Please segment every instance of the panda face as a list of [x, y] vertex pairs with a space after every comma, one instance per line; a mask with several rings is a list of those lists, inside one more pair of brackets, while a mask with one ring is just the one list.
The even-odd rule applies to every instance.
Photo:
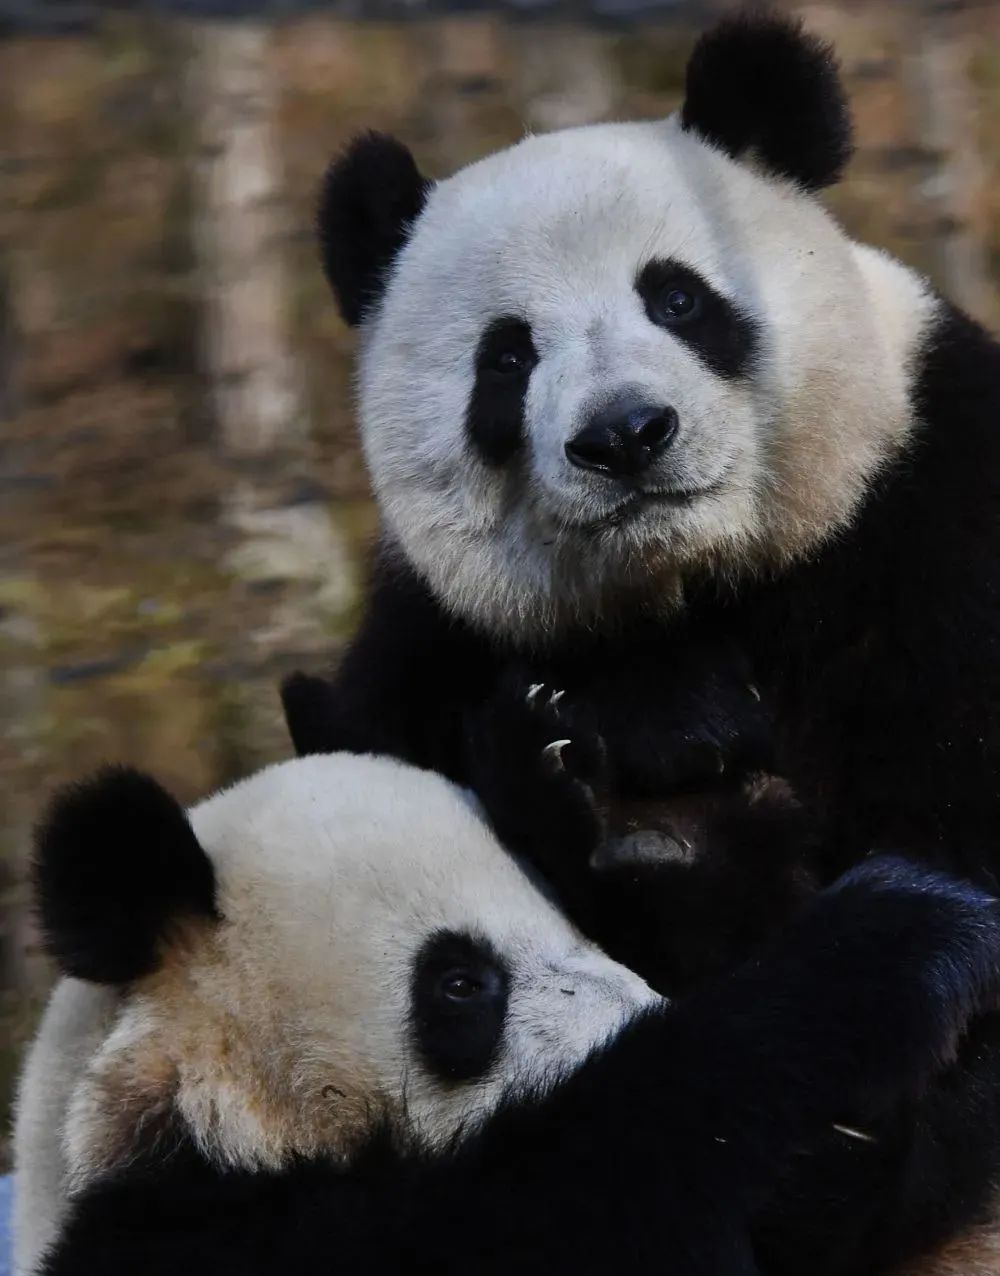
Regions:
[[674, 119], [665, 123], [594, 126], [528, 139], [434, 186], [394, 263], [363, 335], [359, 413], [366, 453], [390, 534], [442, 600], [491, 629], [547, 628], [569, 617], [591, 618], [631, 591], [670, 602], [684, 573], [704, 566], [732, 573], [797, 555], [848, 520], [874, 471], [905, 439], [910, 423], [907, 364], [932, 305], [918, 282], [885, 258], [852, 245], [815, 199], [795, 184], [731, 159]]
[[176, 918], [165, 932], [156, 969], [127, 985], [117, 1014], [73, 1094], [68, 1125], [69, 1157], [77, 1187], [177, 1122], [216, 1162], [250, 1167], [282, 1165], [293, 1153], [347, 1157], [378, 1124], [408, 1144], [436, 1148], [484, 1119], [505, 1094], [545, 1090], [657, 997], [641, 980], [583, 940], [497, 843], [468, 796], [439, 777], [383, 759], [337, 755], [302, 759], [271, 768], [193, 809], [190, 825], [214, 872], [214, 914]]

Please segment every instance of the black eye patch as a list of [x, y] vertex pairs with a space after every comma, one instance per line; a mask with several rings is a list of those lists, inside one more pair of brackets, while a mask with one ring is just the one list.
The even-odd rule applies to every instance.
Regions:
[[475, 382], [467, 411], [466, 427], [470, 439], [484, 461], [494, 467], [501, 466], [513, 456], [522, 445], [524, 436], [524, 406], [529, 380], [537, 360], [529, 325], [521, 319], [506, 316], [491, 323], [481, 337], [475, 356]]
[[509, 975], [503, 963], [487, 942], [454, 932], [438, 932], [423, 945], [415, 963], [411, 991], [411, 1029], [417, 1049], [430, 1071], [442, 1079], [454, 1081], [470, 1080], [483, 1076], [492, 1064], [502, 1039], [509, 994]]
[[650, 320], [682, 341], [716, 374], [728, 380], [746, 375], [750, 371], [758, 342], [758, 325], [715, 291], [695, 270], [670, 259], [649, 261], [640, 272], [634, 284]]

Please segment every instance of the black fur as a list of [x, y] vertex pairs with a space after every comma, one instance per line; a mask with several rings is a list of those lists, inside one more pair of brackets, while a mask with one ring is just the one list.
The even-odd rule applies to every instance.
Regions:
[[37, 833], [32, 868], [37, 905], [46, 946], [65, 974], [100, 983], [124, 984], [156, 969], [162, 943], [174, 921], [187, 916], [215, 917], [215, 885], [212, 865], [195, 837], [184, 809], [154, 780], [134, 770], [108, 768], [89, 782], [65, 790], [54, 802]]
[[318, 213], [318, 227], [323, 267], [346, 323], [357, 326], [381, 296], [387, 271], [402, 246], [412, 223], [421, 213], [432, 184], [421, 175], [409, 150], [400, 142], [386, 134], [370, 133], [357, 137], [329, 169], [323, 182]]
[[[968, 318], [945, 307], [922, 356], [917, 384], [919, 420], [912, 443], [870, 491], [851, 528], [800, 565], [757, 583], [691, 582], [686, 612], [668, 625], [640, 615], [615, 615], [605, 632], [574, 631], [535, 647], [516, 647], [448, 615], [392, 549], [379, 558], [365, 619], [332, 684], [308, 678], [291, 683], [285, 694], [293, 737], [310, 750], [385, 751], [469, 783], [468, 722], [509, 679], [567, 690], [562, 737], [595, 732], [606, 747], [613, 794], [622, 801], [661, 799], [715, 785], [720, 773], [738, 779], [762, 771], [784, 777], [816, 822], [822, 850], [816, 867], [826, 882], [877, 846], [909, 853], [995, 887], [1000, 869], [995, 832], [1000, 828], [1000, 437], [994, 423], [1000, 396], [1000, 348]], [[521, 766], [516, 755], [496, 765]]]
[[[750, 1234], [799, 1147], [823, 1137], [833, 1121], [875, 1122], [901, 1098], [920, 1096], [932, 1076], [953, 1059], [971, 1025], [997, 1003], [1000, 919], [992, 899], [896, 862], [872, 861], [818, 901], [774, 949], [675, 1008], [645, 1015], [543, 1099], [507, 1105], [478, 1132], [444, 1155], [428, 1158], [379, 1135], [351, 1167], [303, 1163], [282, 1173], [221, 1172], [210, 1167], [181, 1135], [173, 1151], [156, 1150], [77, 1196], [64, 1234], [43, 1265], [42, 1276], [172, 1276], [308, 1274], [326, 1269], [359, 1275], [476, 1273], [480, 1276], [595, 1276], [614, 1270], [693, 1276], [759, 1276]], [[860, 1209], [845, 1220], [861, 1253], [873, 1220]], [[961, 1176], [958, 1148], [940, 1159], [943, 1177]], [[850, 1276], [869, 1276], [864, 1262]]]
[[[499, 837], [541, 870], [578, 926], [663, 992], [676, 997], [736, 963], [799, 913], [818, 888], [819, 855], [811, 820], [783, 782], [761, 772], [741, 772], [744, 778], [734, 785], [717, 767], [725, 755], [715, 752], [715, 772], [694, 792], [678, 793], [665, 802], [616, 802], [602, 741], [590, 732], [568, 697], [560, 700], [557, 713], [545, 708], [524, 714], [524, 684], [510, 682], [468, 719], [468, 757], [473, 786], [492, 813]], [[571, 736], [556, 765], [544, 745]]]
[[[932, 1255], [952, 1236], [959, 1220], [978, 1227], [996, 1219], [1000, 1147], [995, 1134], [1000, 1127], [1000, 1095], [996, 1061], [1000, 1054], [1000, 1016], [982, 1021], [964, 1044], [957, 1065], [947, 1070], [920, 1101], [902, 1103], [890, 1117], [867, 1124], [863, 1132], [874, 1142], [865, 1142], [832, 1129], [820, 1143], [807, 1148], [790, 1163], [776, 1197], [755, 1228], [756, 1253], [767, 1276], [840, 1276], [882, 1276], [895, 1271], [900, 1256]], [[933, 1258], [927, 1267], [907, 1267], [907, 1272], [959, 1272], [959, 1267], [939, 1267]]]
[[[648, 317], [690, 347], [712, 371], [721, 377], [731, 379], [746, 375], [750, 370], [758, 342], [757, 325], [712, 288], [698, 272], [678, 261], [657, 259], [649, 262], [642, 268], [636, 281], [636, 289], [643, 301]], [[690, 296], [694, 304], [690, 312], [678, 317], [672, 315], [664, 308], [664, 301], [673, 290], [679, 290]]]
[[411, 1028], [418, 1050], [431, 1072], [446, 1080], [467, 1081], [488, 1073], [501, 1042], [509, 998], [509, 975], [502, 958], [486, 942], [466, 934], [442, 933], [430, 937], [419, 953], [411, 987], [412, 1022]]
[[821, 40], [804, 32], [798, 22], [776, 13], [757, 10], [730, 17], [701, 37], [688, 64], [682, 124], [736, 159], [750, 153], [775, 174], [789, 178], [810, 192], [838, 181], [852, 154], [852, 127], [848, 106], [832, 50]]
[[[945, 305], [917, 364], [918, 427], [911, 444], [871, 489], [851, 528], [798, 566], [757, 583], [692, 582], [685, 614], [669, 626], [638, 615], [614, 617], [606, 632], [571, 632], [544, 646], [518, 648], [449, 617], [390, 549], [377, 566], [368, 612], [333, 685], [303, 682], [288, 703], [295, 736], [308, 735], [310, 749], [386, 750], [479, 787], [497, 827], [548, 874], [572, 909], [597, 903], [605, 911], [590, 921], [608, 948], [663, 987], [684, 989], [729, 960], [798, 905], [798, 888], [829, 882], [877, 845], [950, 868], [994, 890], [1000, 878], [1000, 567], [1000, 432], [1000, 348], [970, 319]], [[594, 814], [569, 783], [563, 814], [531, 799], [511, 803], [509, 786], [521, 775], [527, 795], [537, 792], [537, 753], [521, 754], [523, 739], [538, 744], [537, 723], [519, 726], [494, 698], [517, 679], [565, 690], [566, 719], [552, 738], [599, 739], [605, 748], [614, 802], [672, 801], [718, 786], [720, 757], [731, 783], [720, 808], [729, 820], [748, 779], [760, 771], [786, 778], [805, 811], [779, 813], [778, 851], [758, 879], [761, 888], [741, 899], [735, 883], [753, 882], [766, 840], [745, 823], [739, 838], [719, 840], [729, 865], [705, 862], [688, 878], [678, 870], [605, 873], [600, 894], [578, 849]], [[644, 953], [639, 942], [677, 923], [679, 898], [688, 935], [701, 934], [700, 944], [679, 954], [660, 941]], [[931, 1111], [944, 1125], [925, 1141], [948, 1141], [976, 1100], [970, 1096]], [[498, 748], [468, 749], [469, 725], [480, 714], [496, 714]], [[963, 1198], [936, 1202], [957, 1226], [971, 1219]], [[819, 1158], [817, 1174], [829, 1163], [828, 1196], [841, 1191], [839, 1162]], [[783, 820], [806, 820], [803, 855], [794, 855], [795, 830]], [[902, 1180], [891, 1189], [902, 1201], [921, 1176], [918, 1159], [910, 1190]], [[503, 739], [518, 743], [512, 756], [498, 746]], [[776, 890], [784, 863], [788, 889]], [[564, 819], [572, 836], [554, 837]]]
[[466, 427], [471, 442], [487, 464], [497, 466], [504, 464], [518, 451], [523, 442], [524, 404], [531, 373], [537, 361], [529, 325], [520, 319], [504, 318], [491, 323], [480, 340], [475, 359], [475, 382], [468, 409]]

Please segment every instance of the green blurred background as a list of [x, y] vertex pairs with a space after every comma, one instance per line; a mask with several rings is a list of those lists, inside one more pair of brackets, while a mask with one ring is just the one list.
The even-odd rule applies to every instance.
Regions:
[[[186, 801], [288, 751], [274, 689], [283, 672], [332, 659], [353, 626], [374, 519], [351, 418], [351, 335], [338, 320], [318, 268], [310, 223], [316, 183], [330, 155], [355, 130], [374, 126], [399, 132], [429, 174], [442, 174], [524, 133], [605, 118], [664, 115], [677, 104], [686, 54], [697, 27], [728, 4], [601, 0], [571, 10], [532, 0], [501, 10], [454, 11], [412, 3], [371, 16], [362, 0], [333, 9], [284, 3], [208, 17], [197, 0], [139, 8], [0, 0], [0, 1073], [0, 1169], [8, 1152], [6, 1114], [17, 1060], [51, 976], [32, 929], [23, 873], [31, 826], [51, 787], [107, 759], [150, 767]], [[839, 45], [858, 117], [859, 156], [832, 201], [854, 233], [897, 252], [995, 327], [1000, 257], [1000, 4], [844, 2], [789, 5]]]

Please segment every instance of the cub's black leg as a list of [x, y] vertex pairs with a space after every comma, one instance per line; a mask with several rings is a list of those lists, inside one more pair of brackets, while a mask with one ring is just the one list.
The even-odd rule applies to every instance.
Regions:
[[[773, 1156], [772, 1166], [796, 1148], [807, 1147], [834, 1126], [865, 1133], [891, 1117], [901, 1103], [927, 1101], [937, 1080], [959, 1061], [982, 1020], [1000, 1007], [1000, 906], [995, 899], [964, 884], [896, 860], [873, 858], [820, 895], [773, 945], [756, 960], [698, 991], [675, 1009], [679, 1034], [670, 1068], [711, 1069], [711, 1088], [720, 1134], [741, 1150], [745, 1168]], [[700, 1086], [688, 1083], [693, 1096]]]
[[934, 1078], [924, 1096], [898, 1104], [888, 1114], [859, 1130], [846, 1124], [803, 1147], [788, 1167], [776, 1195], [755, 1224], [756, 1248], [767, 1276], [881, 1276], [920, 1256], [929, 1254], [996, 1216], [996, 1185], [1000, 1178], [1000, 1016], [992, 1015], [974, 1024], [955, 1064]]

